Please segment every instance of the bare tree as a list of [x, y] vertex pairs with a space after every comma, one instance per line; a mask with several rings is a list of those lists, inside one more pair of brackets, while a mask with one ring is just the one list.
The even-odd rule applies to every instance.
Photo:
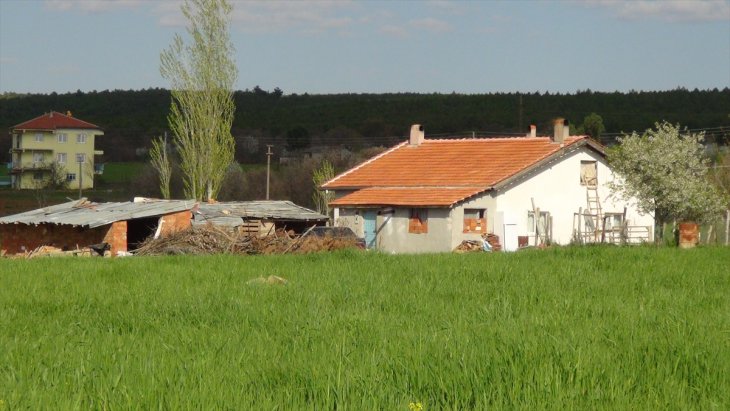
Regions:
[[219, 191], [227, 169], [234, 156], [234, 140], [230, 132], [235, 108], [232, 97], [232, 89], [237, 76], [237, 70], [232, 58], [233, 48], [228, 31], [229, 15], [233, 8], [227, 0], [186, 0], [181, 9], [189, 24], [187, 30], [192, 43], [185, 45], [180, 35], [176, 34], [172, 46], [161, 53], [161, 75], [171, 82], [172, 102], [168, 122], [173, 135], [183, 174], [186, 197], [200, 200], [214, 198]]

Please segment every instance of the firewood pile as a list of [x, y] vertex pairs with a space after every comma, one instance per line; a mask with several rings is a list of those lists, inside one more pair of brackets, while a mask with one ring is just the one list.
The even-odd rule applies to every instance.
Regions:
[[306, 253], [335, 250], [345, 248], [356, 247], [356, 242], [345, 239], [322, 237], [311, 235], [295, 235], [292, 231], [278, 230], [267, 236], [259, 238], [255, 235], [222, 229], [212, 226], [195, 227], [185, 230], [176, 232], [161, 238], [147, 238], [133, 254], [143, 256], [148, 255], [241, 254], [245, 255], [264, 254]]
[[[465, 240], [454, 249], [454, 252], [459, 253], [475, 252], [484, 251], [490, 251], [497, 252], [502, 251], [502, 247], [499, 241], [499, 237], [496, 235], [491, 233], [482, 235], [483, 240]], [[486, 250], [484, 244], [485, 240], [489, 245], [488, 250]]]

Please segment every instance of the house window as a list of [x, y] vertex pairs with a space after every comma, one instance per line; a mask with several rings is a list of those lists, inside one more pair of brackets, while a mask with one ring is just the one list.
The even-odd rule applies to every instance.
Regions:
[[65, 153], [57, 153], [56, 155], [56, 159], [57, 163], [61, 164], [65, 164], [67, 160], [67, 154]]
[[33, 175], [33, 179], [37, 181], [42, 180], [43, 180], [43, 172], [34, 172]]
[[464, 214], [463, 233], [486, 233], [486, 209], [464, 209]]
[[77, 153], [76, 156], [76, 162], [79, 163], [84, 163], [86, 159], [86, 157], [85, 153]]
[[597, 165], [596, 161], [581, 161], [580, 176], [580, 184], [586, 186], [597, 186]]
[[42, 133], [36, 133], [34, 137], [35, 141], [38, 142], [42, 142], [44, 141]]
[[75, 181], [76, 179], [76, 174], [74, 173], [67, 173], [66, 176], [66, 180], [69, 181]]
[[409, 228], [409, 233], [421, 234], [428, 232], [428, 215], [427, 209], [410, 209]]
[[87, 141], [87, 135], [83, 133], [81, 133], [77, 135], [77, 143], [86, 143]]
[[59, 133], [57, 136], [57, 141], [60, 143], [66, 143], [67, 141], [67, 134], [63, 133]]
[[33, 162], [36, 163], [42, 163], [44, 160], [44, 154], [41, 152], [34, 152], [33, 155]]
[[[528, 232], [533, 233], [537, 232], [542, 233], [546, 233], [548, 225], [548, 220], [549, 212], [539, 211], [539, 218], [537, 222], [535, 220], [535, 215], [534, 211], [528, 211], [527, 218], [527, 228]], [[538, 231], [535, 230], [538, 229]]]

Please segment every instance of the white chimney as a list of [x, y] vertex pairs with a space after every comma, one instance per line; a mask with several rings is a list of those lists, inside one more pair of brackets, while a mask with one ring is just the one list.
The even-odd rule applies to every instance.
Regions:
[[552, 142], [555, 143], [563, 144], [566, 136], [569, 132], [568, 121], [562, 118], [554, 119], [554, 133], [552, 137]]
[[412, 125], [410, 130], [409, 145], [414, 146], [419, 146], [424, 140], [425, 137], [424, 126], [417, 124]]
[[536, 136], [536, 125], [530, 125], [530, 133], [529, 133], [525, 136], [528, 137], [535, 138]]

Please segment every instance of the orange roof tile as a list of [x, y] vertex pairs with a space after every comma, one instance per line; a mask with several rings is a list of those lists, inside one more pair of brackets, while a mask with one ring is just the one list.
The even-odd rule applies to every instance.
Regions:
[[[520, 137], [516, 138], [500, 138], [445, 140], [441, 139], [427, 140], [417, 146], [410, 146], [406, 141], [364, 163], [339, 175], [321, 186], [325, 189], [338, 189], [376, 187], [480, 187], [484, 190], [536, 164], [561, 150], [561, 145], [552, 143], [549, 137]], [[564, 148], [588, 139], [584, 136], [572, 136], [565, 139]]]
[[361, 189], [330, 202], [331, 206], [358, 206], [379, 205], [402, 206], [450, 206], [485, 190], [481, 187], [475, 187], [453, 188], [448, 187], [442, 188], [417, 188], [409, 187], [405, 188], [379, 187], [377, 188], [367, 188]]
[[33, 119], [19, 124], [13, 127], [13, 130], [45, 130], [68, 129], [100, 129], [100, 127], [88, 122], [57, 112], [49, 112]]

